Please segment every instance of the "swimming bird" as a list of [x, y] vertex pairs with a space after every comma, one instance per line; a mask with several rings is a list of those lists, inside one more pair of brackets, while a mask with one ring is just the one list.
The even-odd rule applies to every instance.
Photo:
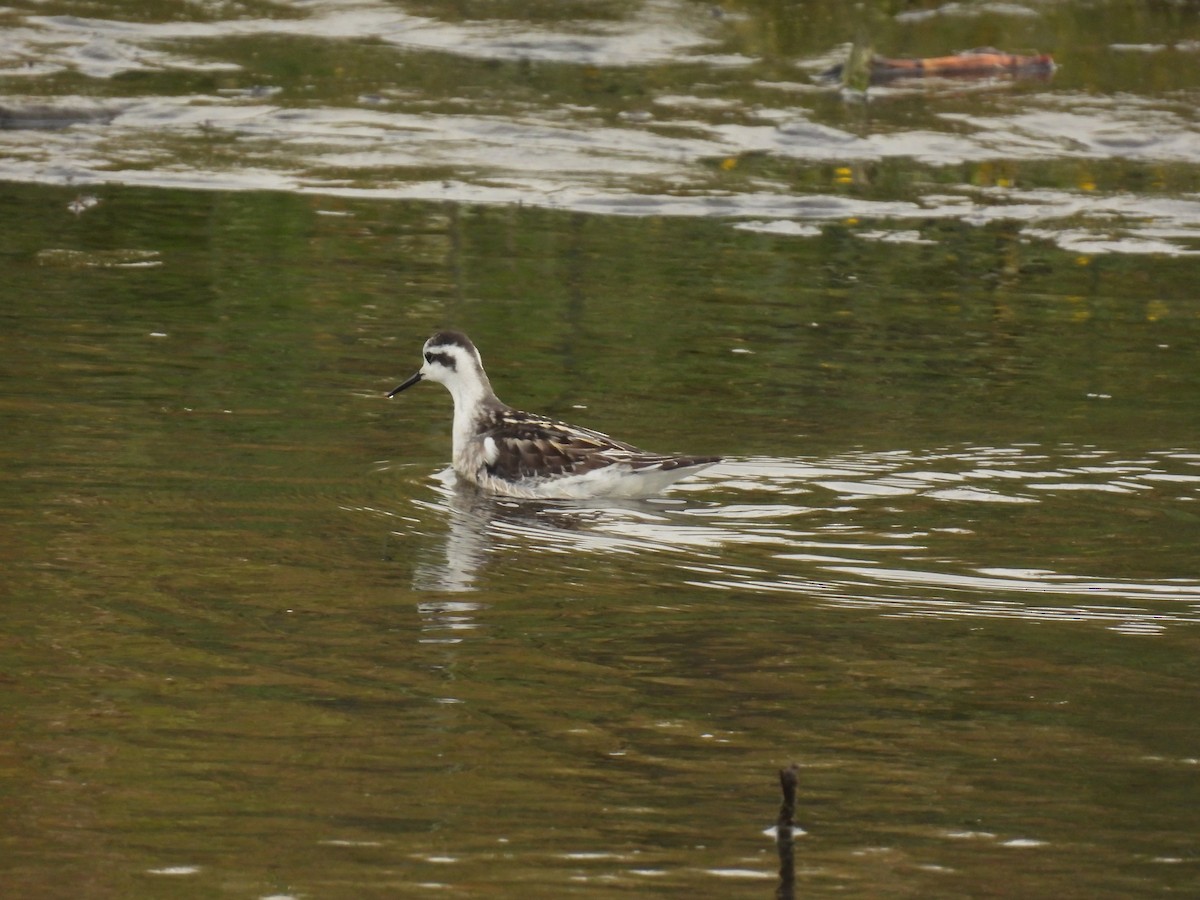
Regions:
[[485, 372], [478, 349], [464, 333], [443, 330], [430, 337], [423, 346], [423, 363], [418, 371], [386, 395], [391, 398], [424, 379], [445, 385], [454, 400], [452, 449], [453, 467], [458, 476], [491, 493], [520, 498], [588, 499], [593, 498], [643, 498], [657, 493], [676, 481], [720, 461], [716, 456], [679, 456], [649, 453], [599, 432], [515, 409], [498, 399]]

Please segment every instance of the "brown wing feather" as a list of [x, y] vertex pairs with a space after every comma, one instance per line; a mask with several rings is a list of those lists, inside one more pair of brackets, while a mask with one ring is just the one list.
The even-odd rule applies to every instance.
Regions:
[[496, 460], [486, 467], [489, 475], [510, 481], [531, 477], [553, 475], [578, 475], [622, 463], [634, 469], [660, 468], [670, 470], [706, 465], [720, 461], [720, 457], [681, 457], [650, 453], [596, 431], [510, 409], [497, 410], [479, 434], [494, 441], [498, 452]]
[[495, 441], [498, 452], [496, 461], [487, 467], [490, 474], [510, 481], [538, 475], [580, 474], [624, 461], [637, 467], [642, 459], [649, 459], [652, 455], [596, 431], [572, 426], [547, 418], [509, 410], [499, 411], [480, 436]]

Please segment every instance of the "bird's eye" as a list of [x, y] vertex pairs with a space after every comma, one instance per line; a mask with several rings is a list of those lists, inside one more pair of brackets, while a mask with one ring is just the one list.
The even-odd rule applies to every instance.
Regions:
[[433, 360], [433, 354], [430, 352], [425, 352], [424, 357], [425, 361], [432, 364]]

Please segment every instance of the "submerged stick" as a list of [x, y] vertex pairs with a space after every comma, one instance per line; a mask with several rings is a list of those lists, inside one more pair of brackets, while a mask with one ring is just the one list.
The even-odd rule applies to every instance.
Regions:
[[777, 819], [776, 828], [777, 850], [780, 862], [779, 875], [780, 881], [775, 895], [777, 900], [794, 900], [795, 893], [794, 878], [794, 819], [799, 766], [793, 763], [786, 768], [779, 770], [779, 779], [783, 798]]
[[795, 762], [778, 772], [783, 799], [776, 825], [780, 828], [794, 828], [795, 805], [799, 766]]

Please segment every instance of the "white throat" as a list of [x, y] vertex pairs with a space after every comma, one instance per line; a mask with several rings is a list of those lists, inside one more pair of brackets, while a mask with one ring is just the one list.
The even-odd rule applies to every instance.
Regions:
[[483, 412], [496, 400], [488, 382], [470, 378], [459, 378], [453, 385], [447, 384], [454, 401], [453, 432], [453, 445], [452, 452], [455, 459], [459, 459], [464, 449], [476, 432], [476, 424]]
[[455, 461], [461, 460], [468, 445], [477, 433], [479, 420], [490, 411], [504, 406], [496, 397], [486, 374], [474, 360], [466, 360], [459, 357], [458, 371], [442, 382], [452, 396], [454, 407], [452, 434], [452, 451]]

